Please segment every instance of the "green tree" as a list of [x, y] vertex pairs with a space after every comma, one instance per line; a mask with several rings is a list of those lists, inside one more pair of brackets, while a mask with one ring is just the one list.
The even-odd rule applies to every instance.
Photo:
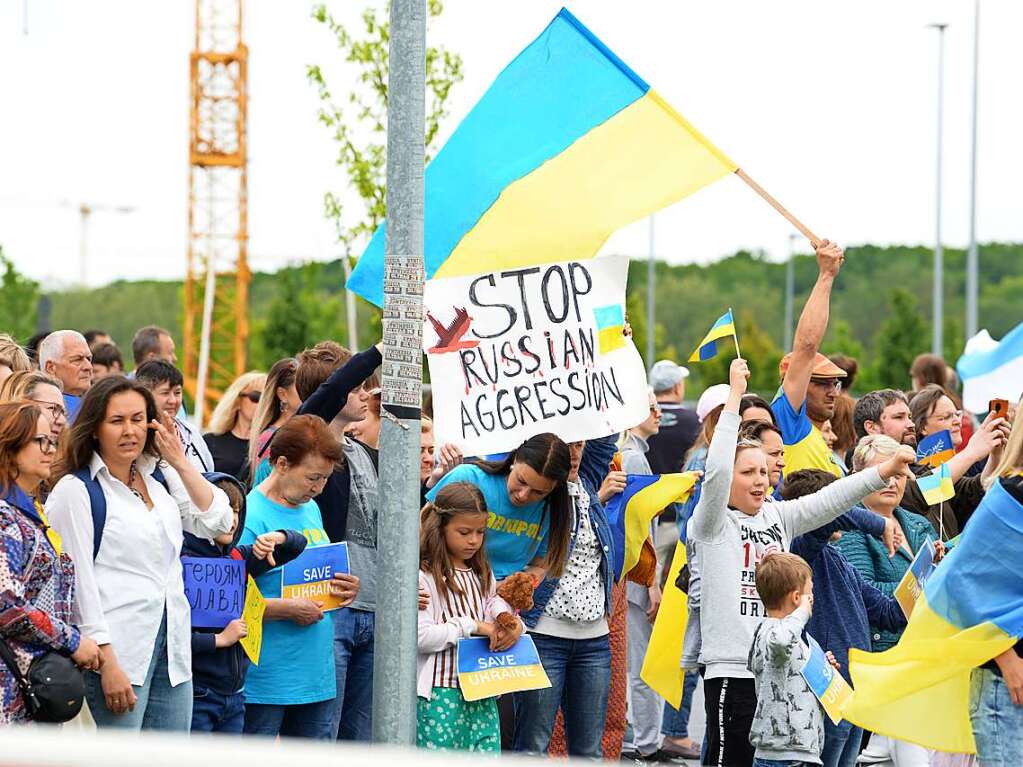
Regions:
[[0, 332], [5, 332], [19, 340], [24, 340], [36, 332], [38, 314], [39, 284], [18, 272], [12, 260], [8, 259], [0, 246], [0, 267], [3, 271], [0, 281]]
[[[388, 86], [389, 8], [388, 2], [381, 7], [368, 7], [361, 16], [362, 29], [359, 34], [352, 33], [321, 5], [314, 8], [312, 17], [332, 33], [345, 62], [351, 64], [357, 73], [357, 86], [339, 100], [335, 98], [319, 65], [307, 65], [307, 78], [315, 87], [321, 103], [317, 118], [329, 130], [337, 146], [336, 164], [345, 172], [350, 187], [358, 193], [358, 202], [347, 208], [340, 195], [328, 191], [324, 197], [324, 215], [333, 221], [347, 276], [354, 257], [354, 247], [373, 233], [386, 214], [386, 137]], [[453, 87], [463, 79], [461, 57], [441, 47], [428, 46], [426, 53], [426, 162], [431, 158], [442, 121], [448, 116], [447, 104]], [[360, 300], [358, 309], [367, 319], [358, 323], [362, 329], [373, 330], [380, 322], [378, 309]], [[427, 22], [438, 17], [443, 11], [442, 0], [427, 0]], [[380, 335], [360, 338], [360, 344], [374, 342]]]
[[313, 341], [312, 330], [315, 318], [300, 270], [289, 268], [278, 274], [278, 292], [266, 309], [265, 320], [258, 329], [258, 336], [262, 342], [259, 352], [261, 366], [265, 369], [278, 359], [295, 355]]
[[908, 388], [909, 370], [915, 356], [928, 347], [928, 325], [921, 313], [915, 296], [903, 288], [897, 288], [889, 293], [890, 315], [883, 321], [875, 339], [876, 359], [873, 378], [877, 385], [899, 389]]
[[674, 344], [666, 344], [666, 331], [664, 325], [660, 322], [655, 322], [654, 339], [654, 360], [646, 360], [648, 334], [645, 295], [641, 296], [638, 291], [632, 291], [627, 294], [626, 309], [627, 317], [632, 329], [632, 336], [634, 344], [644, 360], [645, 366], [648, 370], [658, 359], [671, 359], [679, 362], [679, 354]]

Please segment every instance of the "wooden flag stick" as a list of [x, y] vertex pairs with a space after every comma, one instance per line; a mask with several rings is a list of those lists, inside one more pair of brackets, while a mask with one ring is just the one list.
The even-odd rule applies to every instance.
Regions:
[[818, 246], [821, 240], [810, 230], [755, 181], [746, 174], [741, 168], [737, 168], [735, 174], [748, 185], [771, 206], [787, 220], [801, 233], [808, 239], [814, 248]]
[[735, 346], [737, 358], [741, 359], [741, 355], [737, 339], [737, 329], [735, 326], [734, 312], [733, 314], [732, 310], [730, 306], [729, 313], [732, 317], [733, 327], [733, 339]]

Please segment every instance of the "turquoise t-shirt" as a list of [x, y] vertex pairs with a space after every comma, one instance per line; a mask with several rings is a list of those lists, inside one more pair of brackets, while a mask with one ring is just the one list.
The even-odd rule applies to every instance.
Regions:
[[427, 494], [427, 499], [433, 502], [439, 489], [453, 482], [468, 482], [478, 487], [484, 496], [488, 510], [488, 528], [485, 539], [485, 549], [494, 573], [495, 580], [499, 581], [524, 568], [536, 556], [545, 556], [547, 552], [549, 525], [549, 514], [545, 512], [545, 500], [524, 506], [516, 506], [511, 503], [507, 490], [507, 475], [491, 475], [473, 464], [462, 464], [447, 474]]
[[[323, 620], [305, 627], [288, 620], [264, 621], [263, 640], [259, 665], [250, 665], [244, 689], [246, 701], [250, 703], [276, 705], [298, 705], [336, 698], [335, 671], [333, 647], [333, 622], [328, 614]], [[323, 527], [320, 511], [315, 502], [310, 501], [297, 508], [289, 508], [273, 502], [255, 488], [248, 494], [245, 524], [240, 543], [251, 544], [259, 534], [282, 529], [300, 531], [306, 536], [308, 548], [331, 543]], [[281, 594], [282, 568], [277, 567], [256, 578], [257, 585], [265, 598], [279, 598]]]

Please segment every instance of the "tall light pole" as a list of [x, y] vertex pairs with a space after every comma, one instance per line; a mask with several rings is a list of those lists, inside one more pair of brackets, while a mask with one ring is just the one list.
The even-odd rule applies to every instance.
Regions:
[[979, 49], [979, 14], [980, 0], [975, 0], [974, 17], [974, 40], [971, 149], [969, 242], [966, 269], [966, 303], [965, 336], [967, 340], [975, 335], [978, 330], [978, 275], [979, 257], [976, 236], [976, 193], [977, 171], [977, 136]]
[[799, 236], [791, 232], [788, 236], [788, 259], [786, 265], [784, 334], [784, 349], [786, 353], [792, 350], [794, 311], [794, 269], [795, 243]]
[[412, 746], [416, 740], [416, 681], [420, 487], [418, 473], [421, 433], [423, 298], [424, 282], [425, 41], [426, 37], [426, 0], [391, 0], [388, 75], [387, 179], [383, 325], [382, 418], [380, 441], [379, 510], [377, 530], [378, 552], [375, 628], [372, 731], [374, 741]]
[[943, 141], [943, 98], [944, 76], [944, 41], [945, 31], [948, 25], [943, 23], [929, 25], [938, 30], [938, 73], [937, 118], [936, 185], [936, 233], [935, 238], [933, 280], [932, 353], [939, 356], [943, 354], [943, 273], [942, 220], [942, 163]]
[[656, 322], [655, 289], [655, 218], [652, 214], [649, 219], [649, 245], [647, 287], [647, 326], [646, 355], [647, 371], [651, 370], [655, 362], [655, 336]]

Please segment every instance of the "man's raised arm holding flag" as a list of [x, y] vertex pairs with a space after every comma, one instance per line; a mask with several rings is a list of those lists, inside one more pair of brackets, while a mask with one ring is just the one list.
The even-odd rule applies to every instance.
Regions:
[[782, 360], [780, 370], [783, 379], [781, 388], [771, 406], [784, 438], [786, 471], [790, 473], [801, 469], [816, 468], [841, 476], [843, 471], [835, 462], [820, 432], [822, 424], [832, 417], [842, 381], [846, 373], [817, 352], [828, 325], [832, 287], [844, 260], [843, 250], [835, 243], [824, 240], [815, 248], [819, 270], [818, 278], [801, 313], [794, 337], [793, 348]]

